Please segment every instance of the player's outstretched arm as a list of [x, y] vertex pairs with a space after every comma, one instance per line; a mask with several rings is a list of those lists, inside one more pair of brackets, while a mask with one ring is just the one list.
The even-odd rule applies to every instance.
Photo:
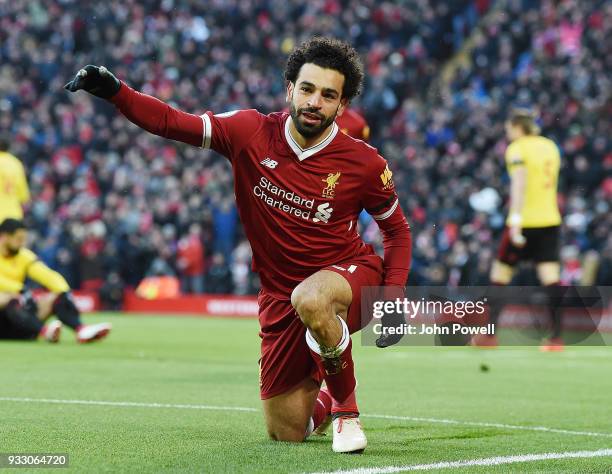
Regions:
[[54, 293], [59, 294], [70, 291], [70, 287], [62, 275], [50, 268], [41, 261], [40, 260], [36, 260], [28, 267], [27, 276], [41, 285], [51, 292]]
[[131, 121], [140, 127], [156, 135], [197, 146], [202, 146], [203, 138], [203, 122], [200, 116], [187, 113], [173, 108], [156, 98], [136, 91], [117, 78], [103, 66], [88, 65], [79, 71], [73, 79], [64, 86], [66, 90], [73, 92], [83, 90], [111, 102]]

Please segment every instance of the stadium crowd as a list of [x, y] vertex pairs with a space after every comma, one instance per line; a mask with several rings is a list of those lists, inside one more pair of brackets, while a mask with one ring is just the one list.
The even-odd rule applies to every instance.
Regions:
[[[562, 150], [563, 270], [564, 283], [580, 282], [584, 259], [593, 251], [600, 257], [597, 284], [612, 283], [612, 214], [609, 207], [612, 190], [610, 138], [610, 79], [612, 6], [602, 1], [484, 0], [379, 2], [374, 0], [316, 0], [309, 2], [278, 0], [216, 0], [209, 2], [166, 0], [97, 2], [92, 6], [76, 0], [18, 0], [0, 3], [0, 130], [11, 133], [11, 151], [26, 164], [32, 196], [26, 215], [33, 232], [32, 246], [47, 263], [64, 274], [73, 288], [98, 288], [111, 293], [124, 284], [135, 286], [146, 275], [177, 274], [187, 291], [246, 294], [256, 291], [259, 283], [250, 270], [250, 249], [242, 233], [233, 199], [230, 165], [215, 153], [179, 145], [142, 132], [118, 114], [111, 105], [84, 94], [68, 95], [61, 86], [84, 64], [104, 65], [135, 88], [193, 113], [253, 108], [266, 112], [284, 109], [283, 63], [296, 42], [318, 33], [347, 39], [363, 54], [367, 84], [356, 106], [365, 116], [372, 130], [371, 141], [389, 161], [403, 206], [413, 228], [414, 254], [411, 284], [485, 284], [503, 220], [507, 181], [503, 167], [503, 119], [513, 105], [527, 106], [540, 111], [543, 133], [556, 141]], [[470, 57], [447, 84], [439, 80], [442, 66], [470, 42]], [[364, 238], [378, 243], [377, 225], [364, 215], [361, 222]]]
[[[503, 125], [509, 110], [515, 107], [529, 108], [539, 114], [542, 131], [559, 145], [563, 156], [559, 191], [564, 223], [562, 229], [562, 284], [611, 283], [612, 215], [610, 208], [612, 193], [610, 122], [610, 58], [612, 6], [605, 2], [568, 1], [505, 1], [477, 26], [469, 60], [457, 73], [449, 84], [440, 88], [440, 94], [422, 100], [408, 97], [378, 135], [383, 155], [393, 158], [404, 190], [404, 206], [416, 232], [412, 277], [415, 283], [458, 284], [485, 284], [505, 217], [503, 205], [510, 188], [503, 157], [506, 144]], [[516, 276], [524, 284], [536, 283], [532, 272]], [[598, 267], [582, 263], [601, 257], [597, 275], [585, 275]]]

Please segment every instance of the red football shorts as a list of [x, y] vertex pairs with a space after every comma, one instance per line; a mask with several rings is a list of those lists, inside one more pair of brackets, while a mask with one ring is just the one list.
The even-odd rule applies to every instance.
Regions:
[[[289, 300], [276, 299], [262, 292], [258, 299], [259, 306], [260, 336], [262, 338], [260, 366], [260, 389], [261, 399], [267, 399], [289, 391], [309, 376], [319, 383], [322, 381], [322, 375], [318, 371], [305, 340], [306, 329]], [[383, 282], [383, 263], [381, 258], [376, 255], [370, 255], [355, 258], [323, 269], [336, 272], [344, 277], [351, 286], [353, 297], [347, 316], [347, 324], [351, 334], [362, 329], [361, 316], [361, 288], [365, 286], [381, 286]]]

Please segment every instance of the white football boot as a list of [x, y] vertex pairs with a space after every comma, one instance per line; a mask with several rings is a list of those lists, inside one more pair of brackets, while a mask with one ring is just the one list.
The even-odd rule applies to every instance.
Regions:
[[80, 327], [77, 333], [77, 341], [80, 343], [87, 343], [102, 339], [107, 336], [113, 326], [109, 323], [97, 323], [99, 324], [85, 325]]
[[59, 320], [55, 320], [47, 324], [46, 324], [40, 334], [43, 339], [51, 343], [55, 343], [59, 342], [62, 327], [62, 323]]
[[364, 432], [358, 417], [350, 416], [341, 416], [333, 420], [333, 439], [332, 448], [334, 452], [343, 453], [361, 453], [367, 447], [367, 439]]

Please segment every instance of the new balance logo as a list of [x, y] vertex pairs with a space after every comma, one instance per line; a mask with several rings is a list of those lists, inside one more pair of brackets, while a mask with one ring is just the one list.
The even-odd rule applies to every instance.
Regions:
[[348, 271], [349, 273], [353, 273], [356, 271], [357, 267], [356, 265], [350, 265], [348, 268], [348, 269], [338, 265], [333, 265], [331, 266], [341, 271]]
[[315, 223], [322, 222], [327, 224], [330, 218], [334, 208], [329, 208], [330, 203], [325, 203], [317, 206], [317, 211], [313, 220]]
[[277, 167], [278, 163], [277, 161], [273, 160], [268, 157], [265, 158], [265, 159], [260, 162], [260, 164], [267, 167], [271, 169], [275, 169]]

